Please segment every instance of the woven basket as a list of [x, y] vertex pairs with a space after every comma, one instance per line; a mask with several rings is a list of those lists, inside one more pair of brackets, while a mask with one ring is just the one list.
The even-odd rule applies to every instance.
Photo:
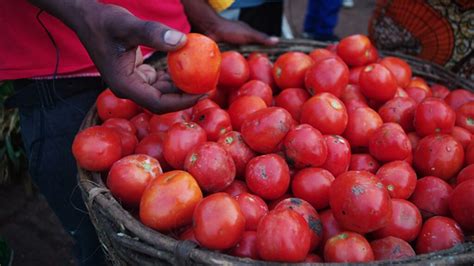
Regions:
[[[80, 187], [92, 221], [96, 228], [105, 253], [111, 262], [115, 265], [161, 265], [165, 264], [182, 265], [196, 264], [219, 265], [249, 264], [256, 265], [272, 265], [277, 263], [272, 263], [247, 259], [239, 258], [197, 247], [192, 241], [179, 241], [146, 227], [121, 206], [112, 196], [110, 192], [103, 183], [100, 173], [95, 173], [79, 168], [78, 173]], [[366, 264], [373, 265], [404, 264], [423, 264], [428, 263], [432, 265], [461, 264], [474, 264], [474, 240], [472, 236], [467, 242], [449, 250], [418, 256], [404, 260], [375, 262]], [[411, 65], [414, 75], [420, 76], [431, 82], [440, 83], [452, 89], [461, 87], [467, 89], [474, 90], [474, 82], [464, 80], [438, 66], [410, 57], [390, 52], [383, 52], [383, 55], [393, 55], [404, 59]], [[245, 55], [255, 51], [267, 53], [272, 60], [282, 53], [289, 51], [300, 51], [308, 53], [315, 48], [326, 47], [326, 43], [304, 40], [294, 40], [288, 41], [282, 40], [277, 47], [247, 46], [236, 47], [221, 44], [221, 50], [236, 50]], [[89, 112], [83, 123], [81, 130], [99, 123], [95, 105]], [[166, 59], [156, 61], [155, 67], [160, 68], [166, 68]]]

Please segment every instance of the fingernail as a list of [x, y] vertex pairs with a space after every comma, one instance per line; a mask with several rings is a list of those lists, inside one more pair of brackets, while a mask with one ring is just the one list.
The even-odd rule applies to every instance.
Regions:
[[277, 37], [273, 36], [269, 38], [269, 41], [273, 43], [277, 43], [279, 40], [279, 38]]
[[184, 34], [178, 31], [173, 30], [169, 30], [165, 32], [164, 36], [164, 40], [166, 44], [175, 46], [176, 45], [180, 43], [183, 38]]

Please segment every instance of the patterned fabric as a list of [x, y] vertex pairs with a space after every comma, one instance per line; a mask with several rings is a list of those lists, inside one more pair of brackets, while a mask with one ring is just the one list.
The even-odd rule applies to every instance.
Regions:
[[376, 8], [369, 24], [369, 35], [374, 44], [380, 49], [400, 52], [416, 56], [443, 66], [453, 72], [474, 81], [474, 0], [377, 0]]

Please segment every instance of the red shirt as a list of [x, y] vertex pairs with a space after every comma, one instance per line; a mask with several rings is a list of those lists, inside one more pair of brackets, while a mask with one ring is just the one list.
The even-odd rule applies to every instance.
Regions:
[[[53, 75], [56, 62], [56, 51], [52, 43], [36, 18], [39, 9], [24, 0], [1, 0], [0, 5], [0, 24], [2, 28], [0, 39], [0, 80], [9, 80], [38, 77], [48, 77]], [[98, 72], [85, 49], [74, 32], [65, 25], [61, 21], [45, 12], [39, 17], [55, 40], [59, 49], [60, 57], [58, 72], [58, 76], [97, 76]], [[139, 18], [146, 20], [158, 21], [168, 26], [186, 33], [191, 30], [182, 5], [179, 0], [104, 0], [103, 3], [110, 3], [124, 7]], [[142, 49], [144, 55], [149, 54], [152, 50], [148, 48]]]

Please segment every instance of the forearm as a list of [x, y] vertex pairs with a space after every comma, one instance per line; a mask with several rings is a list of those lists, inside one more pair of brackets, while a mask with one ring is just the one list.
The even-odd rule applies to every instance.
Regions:
[[207, 0], [182, 0], [183, 5], [187, 16], [189, 20], [195, 29], [202, 33], [212, 32], [217, 25], [224, 20], [224, 19], [217, 14], [214, 10], [207, 2]]

